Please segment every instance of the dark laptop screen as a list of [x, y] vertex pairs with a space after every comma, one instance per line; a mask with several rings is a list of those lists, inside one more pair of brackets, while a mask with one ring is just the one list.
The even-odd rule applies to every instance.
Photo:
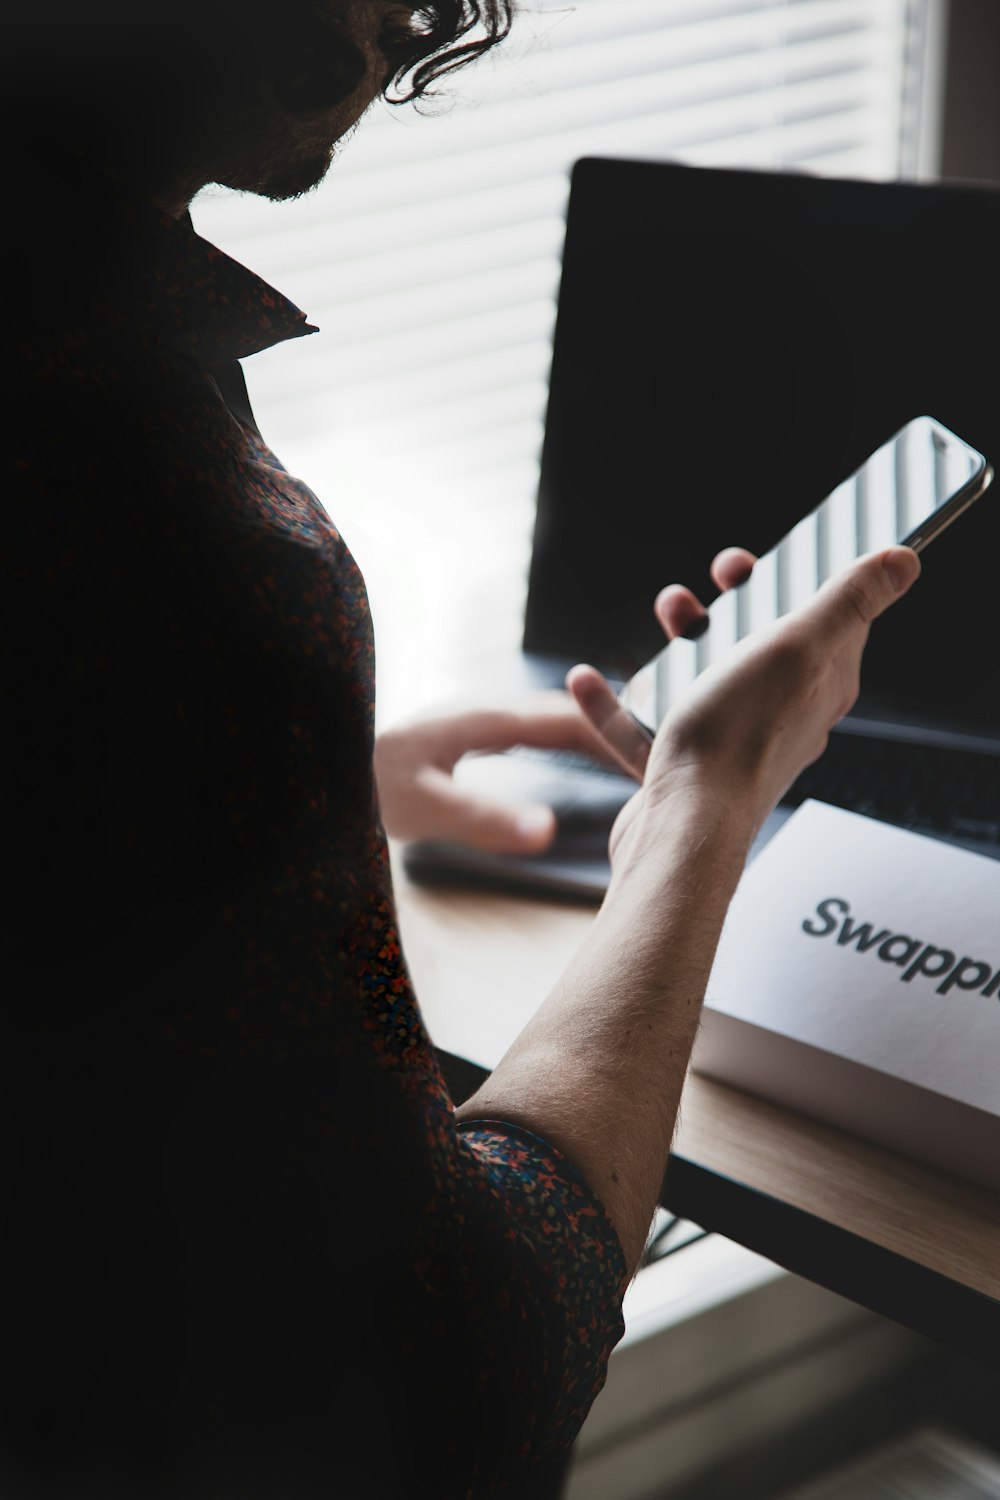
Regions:
[[[659, 586], [683, 580], [711, 598], [708, 563], [719, 546], [735, 542], [763, 552], [911, 416], [931, 414], [979, 449], [1000, 469], [1000, 397], [995, 350], [1000, 328], [1000, 191], [986, 186], [851, 182], [799, 175], [590, 159], [577, 163], [572, 180], [524, 635], [525, 650], [592, 661], [618, 676], [628, 676], [663, 643], [650, 606]], [[862, 702], [891, 705], [914, 716], [1000, 726], [1000, 633], [997, 629], [1000, 483], [927, 551], [920, 585], [875, 628], [866, 661]]]

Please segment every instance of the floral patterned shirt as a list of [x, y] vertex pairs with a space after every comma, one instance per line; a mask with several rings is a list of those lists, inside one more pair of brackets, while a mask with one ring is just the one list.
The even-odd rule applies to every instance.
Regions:
[[253, 422], [237, 360], [311, 330], [302, 313], [243, 267], [115, 183], [66, 171], [25, 185], [9, 304], [4, 567], [4, 998], [0, 1012], [3, 1274], [18, 1303], [1, 1342], [0, 1465], [42, 1493], [87, 1493], [280, 1500], [475, 1496], [514, 1486], [522, 1467], [570, 1443], [604, 1379], [609, 1352], [622, 1333], [623, 1255], [606, 1212], [574, 1168], [544, 1141], [501, 1121], [458, 1126], [402, 955], [373, 772], [374, 649], [363, 578], [323, 505], [267, 448]]

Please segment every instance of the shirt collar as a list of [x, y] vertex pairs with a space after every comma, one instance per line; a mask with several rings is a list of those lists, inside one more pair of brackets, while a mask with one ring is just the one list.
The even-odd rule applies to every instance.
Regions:
[[34, 282], [32, 315], [40, 324], [65, 328], [84, 323], [110, 341], [155, 338], [211, 367], [258, 352], [282, 341], [317, 332], [300, 309], [261, 278], [197, 234], [187, 213], [176, 219], [134, 193], [108, 173], [83, 167], [79, 161], [63, 158], [54, 174], [48, 166], [32, 179], [23, 221], [29, 278]]
[[153, 209], [157, 227], [150, 233], [150, 244], [154, 251], [147, 268], [137, 263], [137, 289], [147, 292], [150, 312], [156, 322], [162, 320], [168, 341], [179, 340], [207, 366], [253, 354], [278, 343], [318, 331], [295, 304], [254, 273], [197, 234], [187, 213], [179, 220]]

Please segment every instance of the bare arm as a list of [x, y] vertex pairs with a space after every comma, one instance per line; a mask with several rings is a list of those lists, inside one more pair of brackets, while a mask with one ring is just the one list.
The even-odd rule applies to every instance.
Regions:
[[[920, 571], [915, 554], [899, 548], [864, 559], [824, 587], [807, 607], [750, 639], [698, 680], [679, 711], [668, 716], [648, 754], [643, 786], [624, 808], [611, 835], [612, 882], [590, 934], [567, 971], [480, 1090], [457, 1111], [459, 1120], [504, 1118], [532, 1130], [563, 1151], [591, 1183], [615, 1224], [630, 1270], [637, 1269], [660, 1191], [704, 993], [723, 921], [753, 837], [766, 815], [802, 769], [822, 753], [830, 729], [856, 700], [860, 661], [871, 621], [909, 587]], [[608, 686], [590, 668], [571, 673], [569, 687], [585, 712], [624, 761], [647, 750], [629, 743], [629, 726]]]
[[637, 1268], [659, 1196], [683, 1085], [719, 932], [746, 857], [748, 837], [730, 825], [720, 807], [678, 797], [670, 811], [668, 830], [642, 862], [615, 870], [611, 888], [590, 933], [550, 995], [476, 1095], [457, 1112], [460, 1119], [495, 1117], [523, 1124], [554, 1144], [580, 1168], [612, 1216], [631, 1272]]

